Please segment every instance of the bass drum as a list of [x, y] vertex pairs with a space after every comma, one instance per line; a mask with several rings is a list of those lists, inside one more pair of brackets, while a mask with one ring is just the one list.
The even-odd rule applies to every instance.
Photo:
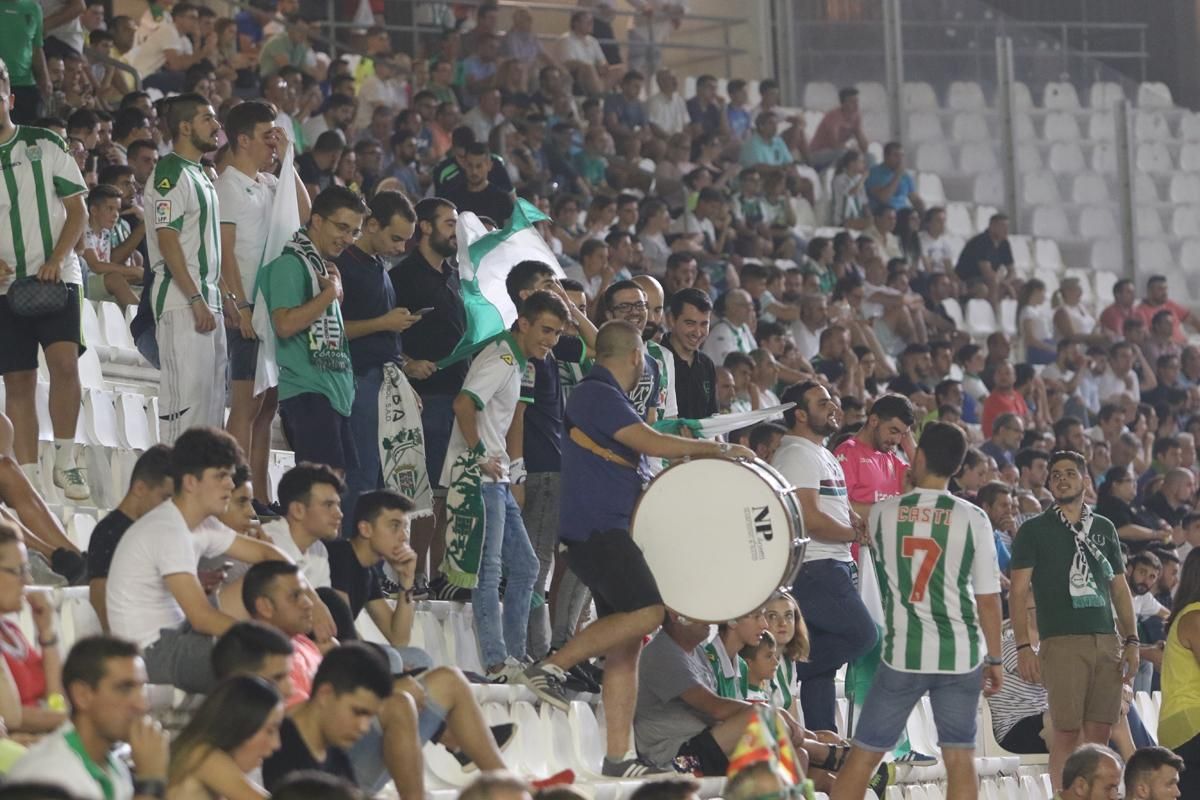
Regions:
[[643, 552], [666, 606], [686, 618], [716, 624], [748, 614], [761, 607], [780, 586], [790, 587], [801, 564], [808, 540], [804, 534], [802, 518], [791, 486], [780, 473], [761, 460], [749, 461], [710, 458], [687, 461], [669, 468], [652, 480], [635, 507], [630, 535]]

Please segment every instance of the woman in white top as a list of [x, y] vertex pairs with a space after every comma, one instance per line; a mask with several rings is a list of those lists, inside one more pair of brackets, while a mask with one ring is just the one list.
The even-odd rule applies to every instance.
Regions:
[[204, 701], [173, 743], [168, 771], [168, 800], [261, 800], [271, 795], [249, 778], [248, 774], [260, 768], [264, 760], [281, 747], [280, 729], [284, 716], [283, 700], [274, 685], [258, 677], [239, 675], [224, 680]]
[[1046, 304], [1046, 286], [1040, 279], [1029, 279], [1021, 288], [1018, 294], [1017, 324], [1020, 344], [1025, 354], [1025, 361], [1036, 365], [1052, 363], [1056, 356], [1053, 328]]
[[832, 194], [832, 225], [859, 231], [864, 230], [871, 224], [865, 187], [866, 161], [862, 154], [856, 150], [849, 150], [838, 160], [831, 188]]
[[1053, 317], [1054, 332], [1058, 339], [1068, 339], [1088, 344], [1098, 344], [1107, 346], [1111, 339], [1097, 330], [1097, 320], [1089, 310], [1082, 305], [1083, 289], [1078, 277], [1065, 277], [1060, 283], [1057, 295], [1057, 305]]

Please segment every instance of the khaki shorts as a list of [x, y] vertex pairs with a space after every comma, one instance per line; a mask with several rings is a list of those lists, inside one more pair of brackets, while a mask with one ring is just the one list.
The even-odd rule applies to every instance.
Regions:
[[1051, 717], [1056, 730], [1068, 731], [1080, 729], [1085, 721], [1113, 725], [1120, 717], [1122, 690], [1122, 655], [1120, 639], [1114, 634], [1053, 636], [1041, 642], [1039, 653], [1042, 681], [1047, 693]]

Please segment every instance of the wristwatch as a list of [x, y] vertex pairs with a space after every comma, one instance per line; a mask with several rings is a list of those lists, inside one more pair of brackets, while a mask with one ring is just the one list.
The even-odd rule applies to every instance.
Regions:
[[996, 657], [989, 655], [985, 655], [983, 662], [985, 666], [1002, 666], [1003, 662], [1001, 658]]
[[152, 797], [161, 799], [165, 797], [167, 785], [165, 780], [159, 779], [135, 779], [133, 780], [134, 795]]

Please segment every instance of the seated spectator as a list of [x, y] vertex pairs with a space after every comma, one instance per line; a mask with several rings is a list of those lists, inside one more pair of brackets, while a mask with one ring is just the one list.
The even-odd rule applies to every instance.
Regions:
[[470, 128], [475, 135], [477, 141], [486, 143], [491, 135], [493, 130], [505, 123], [507, 117], [501, 112], [502, 105], [501, 94], [498, 89], [484, 89], [480, 94], [476, 105], [462, 117], [461, 124]]
[[649, 122], [645, 105], [639, 98], [645, 81], [643, 74], [635, 70], [630, 70], [621, 79], [619, 92], [607, 95], [604, 100], [604, 125], [613, 136], [641, 135], [641, 131], [646, 128]]
[[148, 512], [170, 499], [174, 493], [172, 474], [172, 449], [160, 444], [148, 448], [136, 461], [131, 475], [129, 489], [118, 505], [97, 524], [92, 533], [87, 554], [87, 573], [90, 601], [98, 616], [102, 629], [107, 632], [109, 628], [106, 604], [107, 577], [116, 548], [129, 527]]
[[272, 684], [258, 677], [239, 675], [225, 680], [208, 695], [172, 743], [167, 786], [175, 797], [251, 797], [263, 791], [249, 776], [261, 767], [264, 760], [280, 748], [280, 728], [285, 718], [283, 699]]
[[[1154, 549], [1155, 553], [1161, 561], [1162, 569], [1157, 585], [1153, 589], [1155, 599], [1163, 606], [1169, 610], [1174, 608], [1174, 596], [1179, 584], [1179, 578], [1182, 565], [1182, 561], [1174, 551], [1163, 549]], [[1186, 518], [1181, 527], [1186, 527]], [[1170, 544], [1175, 545], [1174, 541]]]
[[123, 307], [137, 304], [138, 296], [131, 288], [131, 284], [140, 286], [143, 278], [143, 268], [118, 261], [113, 256], [113, 244], [116, 237], [115, 230], [120, 221], [122, 194], [116, 187], [100, 184], [90, 191], [87, 199], [88, 225], [84, 233], [82, 258], [86, 266], [85, 275], [85, 293], [93, 299], [102, 299], [107, 292]]
[[329, 130], [321, 134], [310, 148], [296, 159], [296, 169], [310, 196], [314, 198], [321, 192], [333, 185], [335, 169], [346, 146], [345, 139], [339, 131]]
[[[163, 785], [167, 777], [169, 736], [146, 713], [144, 667], [135, 644], [106, 636], [92, 636], [76, 640], [62, 667], [62, 696], [70, 710], [70, 720], [39, 740], [9, 770], [6, 777], [8, 784], [35, 781], [69, 791], [72, 798], [134, 797], [134, 782]], [[129, 743], [132, 766], [112, 753], [121, 743]]]
[[993, 295], [1001, 283], [1012, 277], [1013, 265], [1013, 256], [1008, 239], [1009, 231], [1008, 217], [1003, 214], [994, 214], [989, 220], [987, 229], [967, 241], [962, 250], [955, 265], [955, 273], [963, 283], [978, 279], [983, 280]]
[[1182, 466], [1182, 445], [1180, 440], [1173, 436], [1161, 436], [1154, 440], [1151, 451], [1152, 459], [1149, 468], [1138, 477], [1137, 483], [1138, 501], [1145, 500], [1148, 488], [1154, 479], [1164, 475], [1171, 469]]
[[718, 95], [716, 78], [711, 75], [700, 75], [696, 81], [696, 95], [686, 101], [692, 128], [698, 132], [713, 135], [719, 135], [723, 138], [728, 138], [728, 120], [724, 112], [725, 100]]
[[847, 150], [837, 159], [835, 172], [831, 188], [832, 192], [831, 221], [833, 225], [840, 226], [856, 231], [865, 230], [871, 223], [867, 193], [864, 185], [867, 173], [865, 153], [855, 150]]
[[1099, 319], [1100, 325], [1111, 338], [1120, 338], [1123, 334], [1125, 321], [1138, 315], [1136, 308], [1136, 290], [1133, 281], [1126, 277], [1115, 282], [1112, 289], [1113, 297], [1113, 302], [1102, 310]]
[[1020, 445], [1025, 429], [1023, 416], [1012, 411], [999, 414], [990, 420], [989, 438], [979, 449], [986, 455], [996, 460], [997, 465], [1001, 467], [1013, 466], [1015, 454]]
[[280, 729], [280, 748], [264, 761], [262, 774], [268, 792], [293, 772], [312, 770], [328, 773], [356, 783], [354, 767], [348, 752], [369, 730], [368, 719], [378, 714], [384, 702], [392, 695], [393, 689], [386, 659], [369, 645], [351, 643], [334, 648], [324, 658], [314, 677], [311, 697], [285, 718]]
[[774, 113], [760, 113], [756, 119], [754, 132], [743, 143], [740, 153], [740, 162], [743, 167], [756, 167], [761, 171], [781, 171], [790, 172], [797, 159], [784, 141], [778, 134], [778, 119]]
[[1024, 397], [1015, 389], [1016, 381], [1016, 370], [1011, 362], [1005, 360], [997, 366], [992, 377], [993, 388], [984, 402], [981, 417], [982, 432], [985, 437], [992, 437], [994, 423], [1001, 414], [1010, 413], [1021, 419], [1028, 419], [1030, 413]]
[[910, 344], [904, 350], [899, 357], [899, 375], [888, 382], [888, 391], [913, 398], [919, 395], [927, 395], [932, 399], [933, 389], [930, 383], [932, 372], [932, 362], [930, 348], [922, 344]]
[[150, 682], [171, 684], [189, 692], [206, 692], [214, 685], [209, 658], [214, 636], [221, 635], [235, 620], [210, 604], [197, 576], [197, 558], [226, 556], [252, 564], [265, 560], [287, 560], [285, 555], [271, 545], [235, 533], [209, 518], [226, 510], [232, 488], [231, 477], [242, 456], [234, 440], [224, 432], [208, 428], [192, 428], [179, 437], [172, 455], [173, 498], [140, 517], [126, 532], [113, 555], [106, 592], [109, 625], [114, 634], [135, 641], [142, 649]]
[[577, 84], [586, 94], [594, 96], [603, 94], [617, 85], [624, 71], [620, 64], [610, 64], [598, 41], [592, 34], [595, 21], [592, 14], [584, 9], [572, 13], [568, 31], [561, 36], [559, 58], [571, 74]]
[[1175, 342], [1173, 336], [1173, 327], [1176, 319], [1171, 311], [1167, 309], [1162, 309], [1155, 312], [1148, 324], [1148, 331], [1145, 341], [1139, 344], [1144, 356], [1149, 363], [1154, 364], [1161, 356], [1181, 356], [1181, 345]]
[[1048, 507], [1054, 501], [1046, 487], [1046, 483], [1048, 476], [1048, 452], [1030, 447], [1026, 447], [1017, 452], [1014, 462], [1018, 472], [1018, 481], [1015, 489], [1021, 493], [1029, 495], [1036, 499], [1043, 508]]
[[267, 78], [277, 73], [284, 67], [292, 67], [316, 77], [319, 73], [317, 57], [310, 44], [311, 21], [299, 14], [293, 13], [286, 16], [286, 29], [274, 35], [263, 44], [259, 52], [258, 70], [260, 78]]
[[719, 296], [713, 309], [718, 318], [712, 323], [709, 334], [703, 345], [703, 352], [715, 363], [724, 362], [726, 355], [732, 352], [747, 354], [754, 350], [756, 342], [751, 326], [754, 316], [753, 302], [749, 294], [743, 289], [735, 289]]
[[519, 7], [513, 9], [511, 27], [502, 36], [500, 52], [502, 57], [515, 60], [519, 64], [524, 85], [530, 85], [536, 69], [541, 66], [558, 66], [558, 60], [544, 45], [533, 30], [533, 15], [529, 9]]
[[1155, 316], [1159, 311], [1165, 310], [1170, 312], [1172, 317], [1172, 338], [1174, 342], [1181, 345], [1185, 343], [1183, 328], [1185, 323], [1193, 332], [1200, 332], [1200, 327], [1191, 311], [1168, 298], [1168, 285], [1166, 277], [1159, 275], [1152, 275], [1147, 280], [1145, 298], [1137, 305], [1135, 312], [1143, 320], [1147, 327], [1150, 327]]
[[1099, 331], [1096, 317], [1083, 301], [1084, 289], [1079, 277], [1069, 276], [1059, 281], [1058, 300], [1053, 319], [1056, 338], [1089, 343], [1108, 342], [1109, 338]]
[[1134, 505], [1137, 493], [1136, 480], [1127, 466], [1109, 468], [1104, 474], [1098, 489], [1097, 513], [1113, 522], [1121, 541], [1135, 553], [1153, 544], [1168, 541], [1171, 535], [1171, 527], [1163, 520], [1152, 514], [1145, 513]]
[[819, 171], [840, 160], [847, 154], [847, 144], [853, 140], [861, 157], [868, 151], [868, 141], [863, 129], [862, 117], [859, 108], [859, 91], [853, 87], [846, 87], [838, 91], [839, 106], [826, 112], [809, 142], [809, 164], [815, 169]]
[[1172, 527], [1179, 526], [1191, 507], [1195, 494], [1196, 478], [1191, 471], [1183, 468], [1177, 468], [1166, 471], [1160, 488], [1145, 500], [1144, 510], [1155, 515]]
[[1034, 278], [1025, 282], [1018, 293], [1017, 302], [1018, 306], [1017, 319], [1020, 346], [1027, 362], [1038, 365], [1044, 365], [1054, 362], [1056, 356], [1055, 337], [1050, 309], [1046, 302], [1046, 285], [1041, 280]]
[[214, 36], [200, 51], [195, 51], [190, 37], [195, 36], [199, 22], [199, 12], [197, 6], [186, 3], [176, 3], [171, 10], [147, 26], [147, 19], [143, 18], [134, 47], [125, 55], [124, 60], [138, 72], [144, 82], [163, 90], [178, 91], [182, 89], [183, 73], [191, 66], [215, 55], [216, 40]]
[[328, 131], [336, 131], [341, 134], [343, 141], [349, 141], [349, 132], [357, 113], [357, 102], [354, 96], [345, 94], [332, 94], [324, 103], [318, 112], [302, 122], [303, 137], [306, 142], [317, 142], [321, 135]]
[[904, 147], [898, 142], [889, 142], [884, 146], [883, 161], [870, 169], [866, 178], [865, 187], [870, 198], [873, 211], [887, 206], [897, 211], [904, 208], [914, 208], [920, 213], [924, 212], [925, 205], [916, 191], [914, 178], [904, 167]]
[[38, 650], [30, 644], [15, 621], [9, 618], [0, 619], [0, 652], [4, 656], [0, 668], [0, 712], [10, 733], [42, 734], [53, 730], [65, 721], [62, 699], [62, 666], [54, 606], [47, 591], [26, 590], [30, 572], [28, 557], [19, 530], [5, 521], [0, 521], [0, 614], [11, 615], [19, 613], [27, 603], [37, 635]]
[[1154, 800], [1176, 796], [1183, 797], [1187, 795], [1180, 788], [1184, 786], [1180, 774], [1184, 772], [1184, 759], [1165, 747], [1152, 746], [1138, 748], [1126, 762], [1124, 777], [1125, 797], [1131, 800], [1139, 799]]
[[1109, 349], [1107, 370], [1098, 376], [1097, 387], [1100, 398], [1117, 398], [1123, 395], [1135, 400], [1139, 399], [1144, 391], [1153, 390], [1158, 384], [1152, 368], [1146, 361], [1140, 350], [1135, 344], [1126, 341], [1114, 343]]

